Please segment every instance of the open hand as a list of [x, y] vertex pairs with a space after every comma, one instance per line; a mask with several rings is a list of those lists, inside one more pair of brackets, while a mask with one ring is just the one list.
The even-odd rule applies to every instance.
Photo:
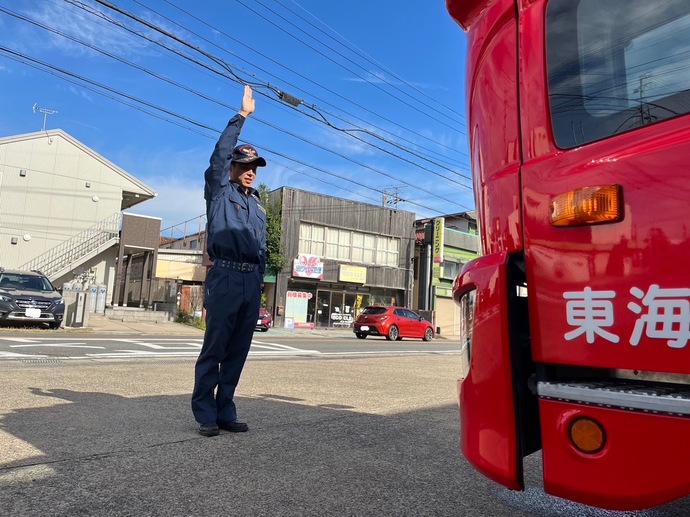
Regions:
[[249, 116], [255, 109], [255, 99], [253, 99], [253, 93], [251, 88], [249, 85], [245, 85], [244, 90], [242, 101], [242, 105], [241, 109], [239, 113], [245, 117]]

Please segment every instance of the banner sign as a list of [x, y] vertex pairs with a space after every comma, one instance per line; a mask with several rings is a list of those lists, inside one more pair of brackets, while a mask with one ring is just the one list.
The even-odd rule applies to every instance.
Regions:
[[323, 280], [323, 265], [319, 256], [304, 254], [299, 254], [297, 259], [294, 260], [293, 271], [293, 277], [309, 278]]
[[433, 249], [433, 262], [439, 264], [443, 261], [444, 235], [444, 219], [445, 218], [442, 217], [434, 219]]

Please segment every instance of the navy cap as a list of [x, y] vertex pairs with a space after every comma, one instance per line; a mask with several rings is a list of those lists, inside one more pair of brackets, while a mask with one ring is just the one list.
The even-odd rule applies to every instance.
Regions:
[[264, 158], [260, 157], [256, 149], [252, 146], [248, 144], [243, 144], [234, 148], [231, 155], [231, 162], [246, 163], [250, 163], [257, 162], [257, 166], [263, 167], [267, 164]]

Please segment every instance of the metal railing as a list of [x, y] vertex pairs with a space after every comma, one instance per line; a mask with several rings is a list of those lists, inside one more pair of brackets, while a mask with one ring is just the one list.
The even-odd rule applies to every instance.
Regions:
[[77, 262], [110, 241], [117, 240], [121, 229], [122, 215], [118, 212], [65, 241], [21, 266], [21, 270], [39, 270], [50, 279], [56, 273]]

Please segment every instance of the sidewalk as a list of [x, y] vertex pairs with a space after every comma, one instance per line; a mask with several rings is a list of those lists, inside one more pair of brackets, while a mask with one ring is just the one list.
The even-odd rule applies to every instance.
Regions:
[[[88, 326], [84, 328], [76, 328], [64, 327], [54, 332], [122, 334], [167, 335], [203, 337], [204, 331], [185, 324], [173, 322], [163, 322], [159, 323], [143, 321], [136, 322], [112, 320], [101, 314], [90, 313], [88, 322]], [[255, 336], [264, 336], [268, 338], [272, 335], [302, 335], [332, 337], [352, 335], [352, 329], [317, 328], [313, 329], [308, 328], [288, 329], [275, 327], [264, 333], [259, 331], [255, 332]]]

